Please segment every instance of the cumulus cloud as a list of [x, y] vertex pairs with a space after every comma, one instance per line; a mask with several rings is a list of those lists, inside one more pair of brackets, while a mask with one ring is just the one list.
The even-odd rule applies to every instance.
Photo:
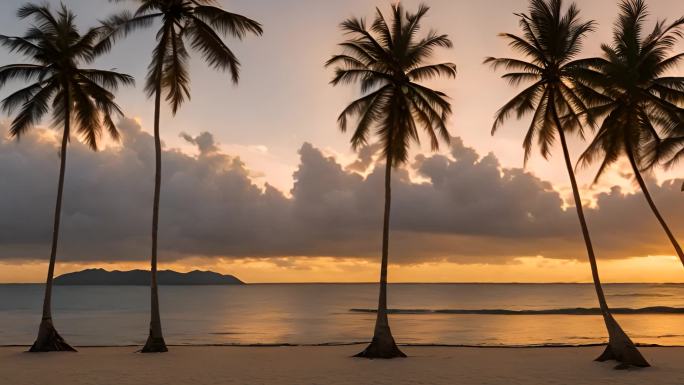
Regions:
[[213, 135], [207, 132], [204, 132], [197, 136], [198, 137], [193, 137], [186, 133], [181, 133], [180, 135], [183, 139], [189, 143], [197, 146], [199, 150], [200, 154], [209, 154], [218, 152], [219, 148], [216, 144]]
[[[289, 196], [267, 184], [261, 188], [251, 180], [249, 168], [238, 158], [225, 154], [210, 132], [194, 137], [183, 133], [184, 140], [198, 147], [198, 155], [189, 155], [171, 147], [164, 150], [160, 235], [161, 258], [168, 261], [189, 257], [270, 258], [289, 256], [314, 256], [375, 258], [379, 253], [383, 204], [383, 167], [374, 163], [378, 147], [365, 148], [352, 165], [344, 165], [307, 142], [299, 149], [300, 161]], [[444, 260], [466, 263], [507, 263], [515, 257], [540, 255], [551, 258], [584, 258], [585, 252], [573, 206], [563, 210], [564, 202], [551, 184], [524, 170], [503, 168], [493, 154], [481, 156], [454, 137], [449, 155], [418, 155], [409, 166], [419, 178], [411, 179], [408, 169], [399, 169], [393, 173], [392, 262], [405, 264]], [[152, 137], [133, 120], [124, 120], [120, 125], [124, 138], [120, 146], [113, 146], [95, 153], [73, 140], [68, 153], [60, 255], [61, 260], [90, 262], [145, 260], [149, 254], [154, 161]], [[57, 142], [44, 131], [37, 131], [18, 142], [3, 139], [0, 144], [0, 260], [42, 260], [48, 255], [58, 167]], [[596, 197], [596, 206], [586, 210], [599, 258], [614, 258], [671, 253], [670, 246], [640, 194], [625, 194], [617, 187]], [[678, 235], [684, 232], [684, 222], [677, 213], [684, 209], [677, 180], [658, 185], [651, 181], [653, 195]]]
[[358, 150], [357, 159], [353, 162], [348, 165], [345, 169], [362, 173], [366, 172], [375, 160], [376, 155], [380, 152], [381, 148], [380, 143], [374, 143], [367, 145], [363, 146]]

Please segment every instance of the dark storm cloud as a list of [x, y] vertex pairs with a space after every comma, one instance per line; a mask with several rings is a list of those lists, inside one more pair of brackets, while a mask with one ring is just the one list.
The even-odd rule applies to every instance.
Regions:
[[[185, 140], [199, 147], [196, 157], [171, 148], [164, 151], [160, 238], [162, 255], [167, 261], [189, 256], [260, 257], [291, 256], [375, 257], [378, 253], [383, 205], [383, 166], [376, 166], [366, 178], [353, 171], [370, 168], [377, 148], [364, 151], [352, 167], [346, 167], [306, 142], [299, 151], [300, 163], [290, 197], [267, 184], [263, 189], [251, 182], [249, 168], [238, 159], [223, 153], [211, 134], [203, 133], [198, 136], [182, 135]], [[563, 210], [563, 201], [552, 185], [523, 170], [502, 168], [493, 153], [482, 157], [455, 137], [449, 155], [418, 156], [411, 165], [419, 181], [412, 181], [406, 169], [394, 172], [391, 252], [395, 263], [415, 263], [432, 260], [505, 263], [513, 257], [542, 255], [553, 258], [585, 258], [574, 209]], [[121, 145], [95, 153], [73, 140], [69, 150], [60, 250], [61, 260], [84, 261], [144, 260], [148, 256], [151, 215], [153, 163], [153, 138], [130, 119], [121, 123], [124, 138]], [[24, 137], [20, 142], [4, 140], [0, 143], [0, 258], [20, 260], [44, 259], [48, 252], [57, 175], [58, 157], [56, 142], [43, 133]], [[670, 253], [670, 246], [639, 194], [624, 194], [617, 188], [597, 196], [597, 207], [586, 211], [600, 257], [613, 258]], [[683, 221], [678, 214], [683, 208], [678, 182], [670, 181], [658, 186], [653, 183], [653, 194], [677, 233], [684, 231]]]

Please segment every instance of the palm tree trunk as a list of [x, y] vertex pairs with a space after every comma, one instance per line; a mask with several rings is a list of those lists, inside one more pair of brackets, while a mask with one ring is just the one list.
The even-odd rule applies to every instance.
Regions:
[[59, 235], [66, 161], [67, 148], [70, 132], [70, 122], [71, 102], [67, 86], [65, 90], [66, 95], [65, 100], [65, 118], [60, 154], [60, 166], [57, 197], [54, 216], [53, 233], [50, 258], [45, 289], [42, 313], [42, 319], [40, 324], [37, 338], [29, 351], [34, 352], [65, 351], [77, 351], [67, 343], [66, 343], [56, 330], [52, 320], [51, 305], [53, 281]]
[[155, 187], [153, 207], [152, 234], [151, 273], [151, 314], [149, 335], [145, 345], [141, 351], [142, 353], [159, 352], [168, 352], [162, 332], [159, 304], [157, 277], [157, 260], [158, 238], [159, 209], [161, 182], [161, 150], [160, 127], [161, 84], [159, 82], [155, 93], [155, 106], [154, 129], [155, 151]]
[[597, 264], [590, 235], [583, 210], [583, 206], [568, 149], [566, 140], [558, 114], [554, 104], [552, 103], [553, 116], [557, 127], [562, 147], [565, 162], [572, 188], [575, 205], [587, 251], [592, 273], [593, 282], [603, 317], [609, 336], [608, 344], [605, 350], [596, 360], [600, 361], [615, 360], [622, 363], [618, 368], [631, 365], [641, 367], [646, 367], [650, 366], [640, 353], [634, 344], [628, 336], [613, 317], [608, 306], [600, 280]]
[[645, 182], [642, 176], [632, 151], [628, 148], [627, 152], [630, 163], [638, 183], [650, 207], [674, 248], [683, 265], [684, 265], [684, 253], [677, 240], [659, 211], [652, 198]]
[[391, 180], [392, 164], [391, 151], [388, 150], [386, 161], [385, 186], [385, 202], [383, 228], [382, 251], [380, 282], [380, 287], [378, 307], [373, 339], [369, 346], [354, 357], [375, 358], [386, 358], [407, 357], [404, 353], [400, 351], [396, 344], [392, 335], [388, 320], [387, 311], [387, 286], [388, 264], [389, 240], [389, 231], [391, 200]]

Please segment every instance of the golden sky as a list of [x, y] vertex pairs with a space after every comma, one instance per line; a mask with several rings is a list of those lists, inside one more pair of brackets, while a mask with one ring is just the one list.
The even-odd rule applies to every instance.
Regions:
[[[378, 278], [379, 264], [373, 262], [327, 257], [285, 258], [273, 260], [247, 259], [234, 260], [218, 258], [211, 260], [191, 258], [179, 263], [162, 263], [159, 269], [170, 269], [182, 272], [197, 270], [210, 270], [225, 274], [232, 274], [249, 283], [354, 282], [375, 282]], [[475, 264], [466, 265], [444, 262], [439, 262], [407, 265], [390, 265], [389, 282], [487, 282], [506, 283], [565, 282], [582, 283], [591, 282], [589, 265], [583, 262], [546, 259], [542, 257], [515, 258], [510, 264], [497, 265]], [[603, 283], [656, 283], [660, 282], [677, 283], [684, 282], [681, 264], [678, 258], [671, 256], [654, 256], [605, 262], [599, 266]], [[4, 263], [0, 264], [0, 283], [38, 283], [43, 281], [47, 263]], [[101, 268], [112, 270], [147, 269], [148, 265], [144, 262], [132, 263], [101, 263], [95, 264], [59, 263], [56, 274], [61, 274], [91, 268]]]

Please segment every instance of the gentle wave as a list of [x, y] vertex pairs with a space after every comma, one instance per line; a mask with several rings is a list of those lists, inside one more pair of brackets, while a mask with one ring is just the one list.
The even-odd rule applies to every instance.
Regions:
[[[602, 311], [598, 308], [566, 308], [562, 309], [521, 310], [495, 309], [435, 309], [389, 309], [387, 313], [394, 314], [446, 314], [469, 315], [600, 315]], [[661, 306], [653, 306], [655, 307], [635, 308], [615, 308], [611, 309], [612, 314], [684, 314], [684, 308], [680, 308]], [[349, 311], [359, 313], [376, 313], [377, 309], [365, 309], [355, 308]]]

